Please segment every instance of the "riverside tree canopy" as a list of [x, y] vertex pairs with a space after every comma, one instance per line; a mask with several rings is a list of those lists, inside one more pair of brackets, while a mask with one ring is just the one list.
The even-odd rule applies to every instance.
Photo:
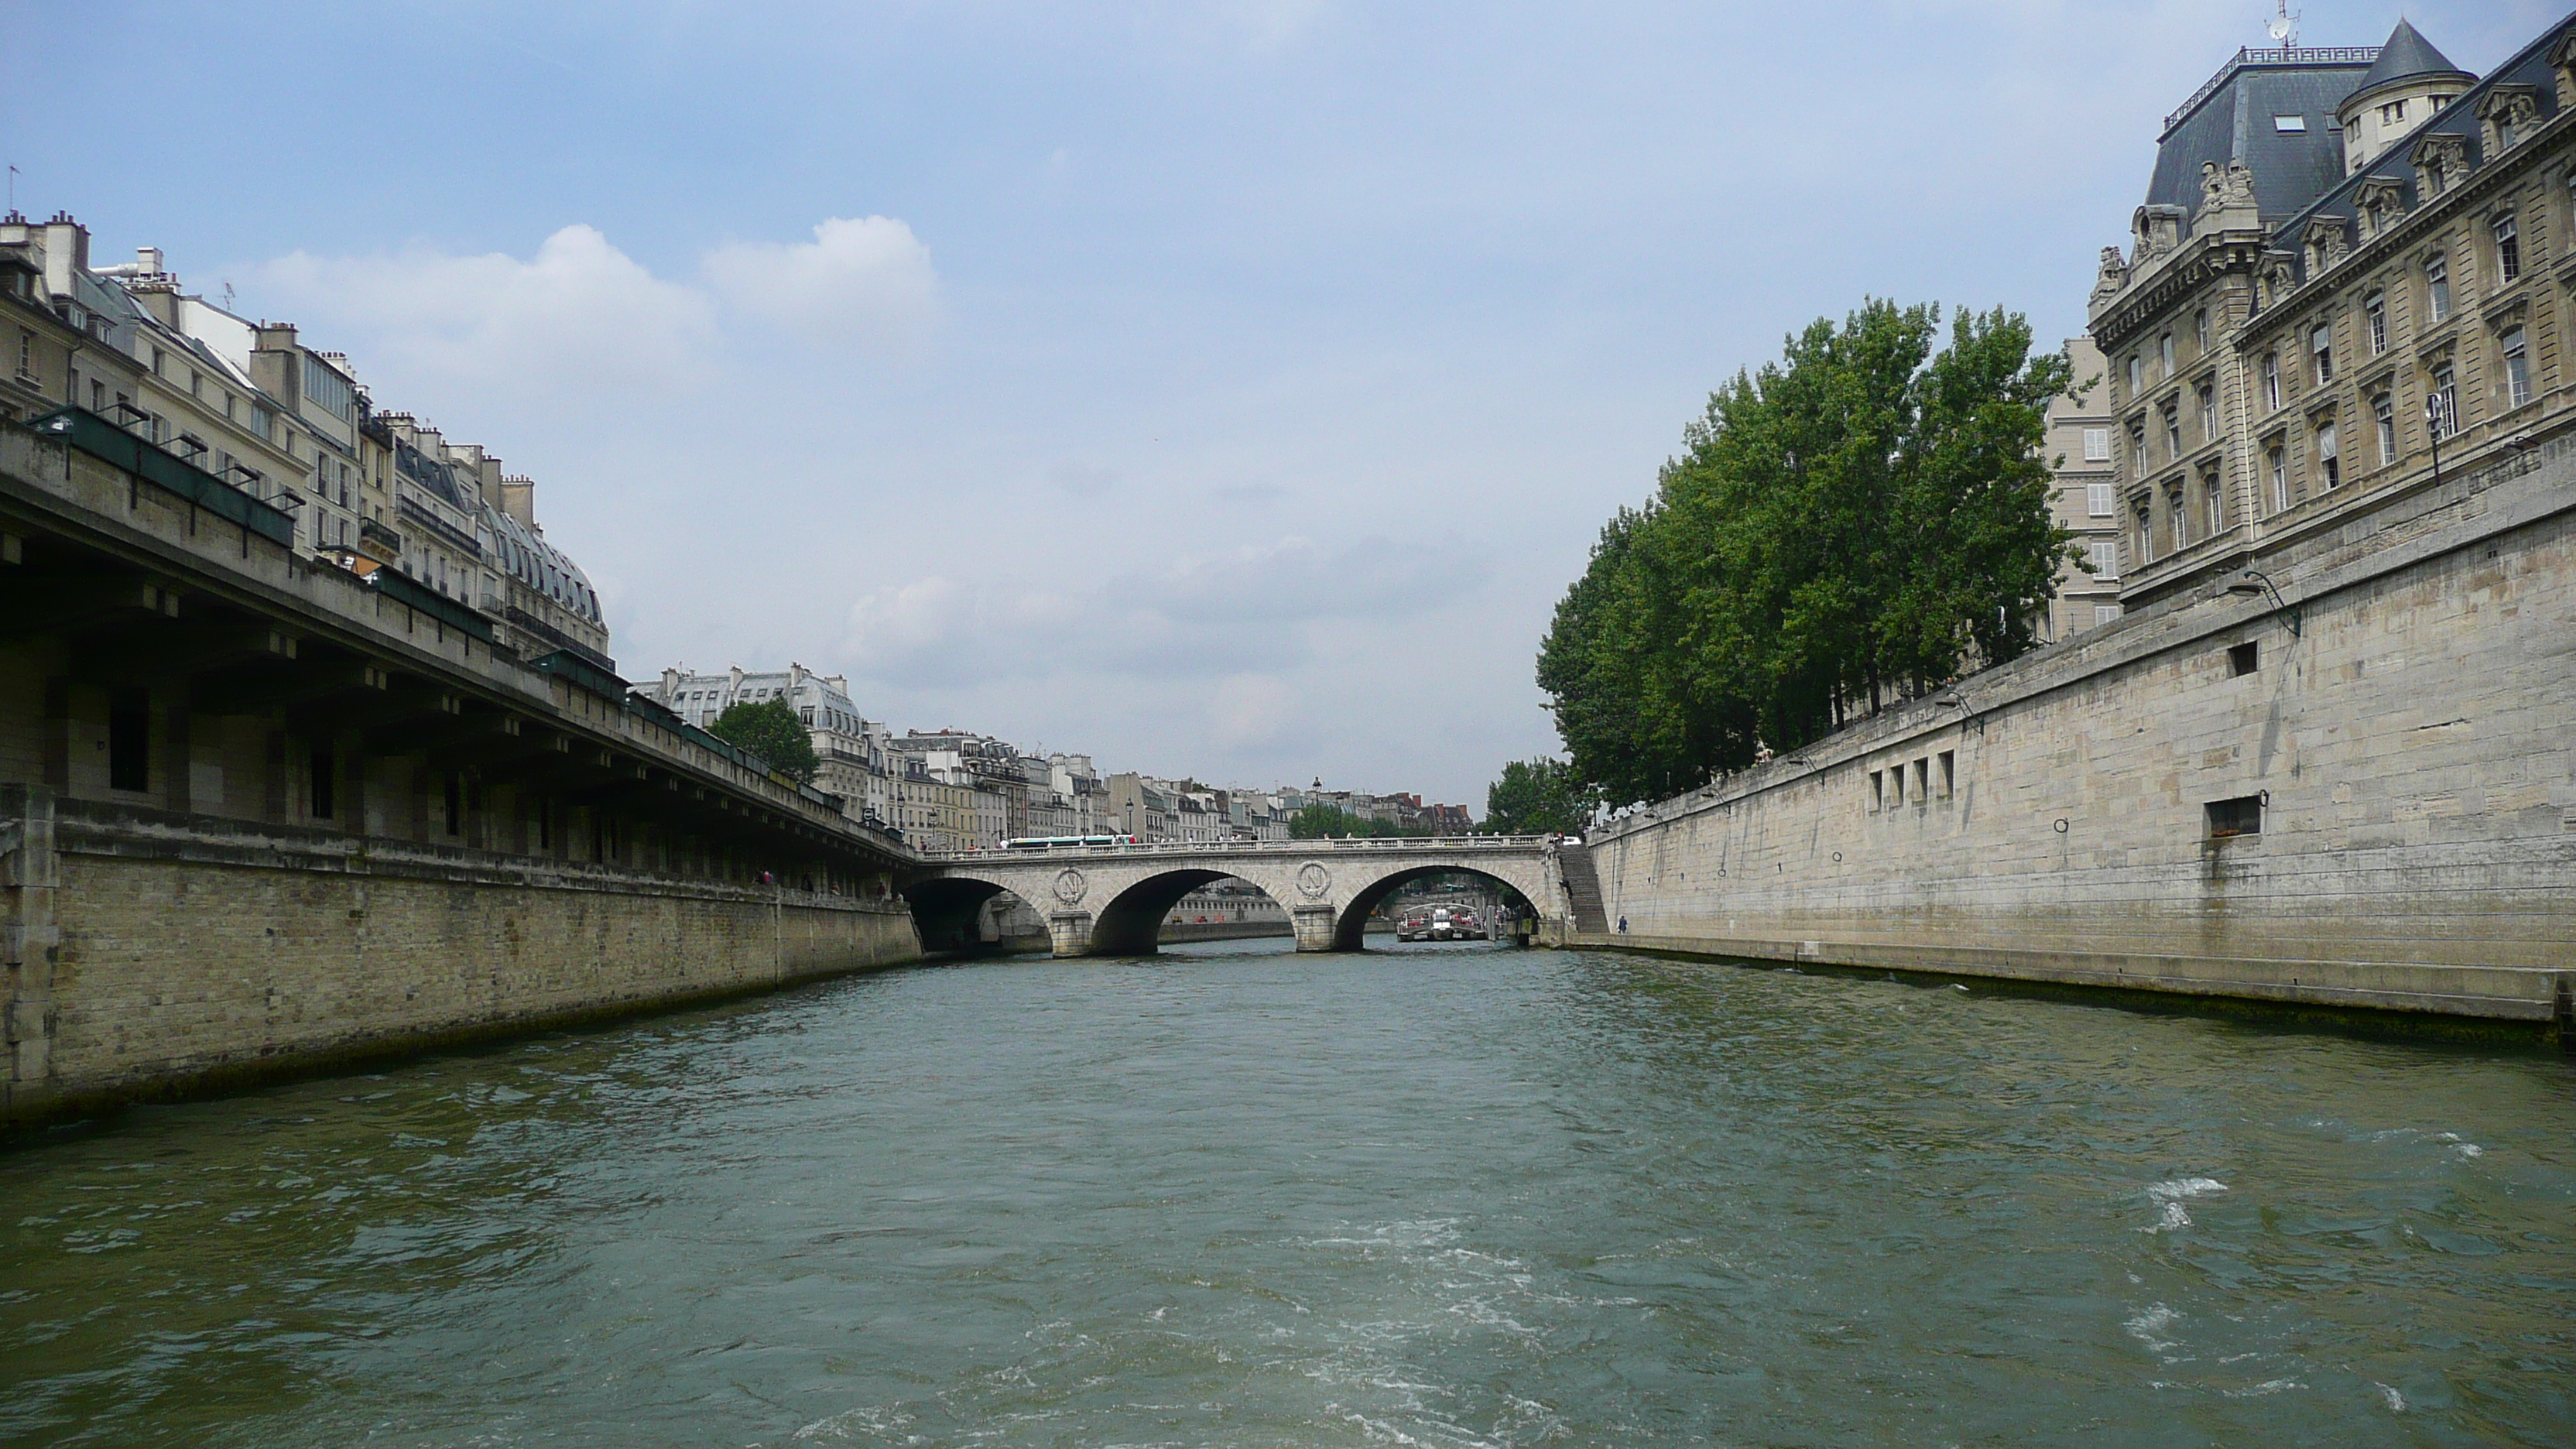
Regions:
[[1615, 802], [1667, 796], [1755, 762], [1761, 750], [1791, 751], [1862, 715], [2028, 650], [2062, 564], [2076, 562], [2070, 533], [2052, 519], [2050, 461], [2041, 456], [2047, 404], [2073, 381], [2062, 354], [2032, 356], [2028, 321], [2006, 311], [1958, 314], [1940, 351], [1941, 309], [1871, 300], [1839, 324], [1822, 318], [1788, 340], [1782, 360], [1739, 375], [1713, 395], [1644, 508], [1623, 509], [1606, 524], [1586, 571], [1561, 600], [1536, 664], [1576, 779]]
[[1496, 834], [1528, 834], [1579, 832], [1591, 821], [1595, 800], [1592, 790], [1576, 777], [1572, 768], [1563, 761], [1543, 757], [1506, 764], [1499, 779], [1489, 786], [1485, 829]]
[[808, 732], [793, 707], [783, 700], [775, 699], [754, 702], [738, 702], [725, 709], [709, 727], [709, 732], [760, 758], [771, 770], [799, 785], [810, 783], [818, 771], [820, 762]]

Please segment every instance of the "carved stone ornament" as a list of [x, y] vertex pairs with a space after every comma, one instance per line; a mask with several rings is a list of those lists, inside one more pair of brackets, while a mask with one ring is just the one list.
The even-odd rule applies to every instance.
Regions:
[[1057, 874], [1053, 884], [1053, 891], [1058, 899], [1069, 906], [1082, 900], [1087, 890], [1087, 880], [1079, 870], [1067, 868]]
[[2363, 237], [2368, 238], [2383, 234], [2394, 227], [2404, 218], [2405, 210], [2402, 183], [2382, 175], [2365, 179], [2356, 189], [2355, 196]]
[[2309, 271], [2312, 276], [2333, 266], [2345, 256], [2349, 249], [2347, 222], [2340, 217], [2318, 217], [2309, 223], [2303, 235], [2303, 250]]
[[2508, 127], [2516, 138], [2526, 135], [2539, 122], [2539, 106], [2536, 88], [2524, 85], [2499, 85], [2490, 90], [2479, 103], [2477, 114], [2490, 128], [2490, 140]]
[[2257, 203], [2254, 190], [2254, 178], [2250, 167], [2239, 161], [2231, 161], [2225, 171], [2225, 204], [2229, 207], [2255, 207]]
[[1315, 861], [1309, 861], [1302, 865], [1296, 875], [1296, 883], [1299, 890], [1309, 898], [1321, 898], [1331, 887], [1331, 875], [1324, 865]]
[[2226, 180], [2223, 172], [2216, 160], [2203, 163], [2200, 176], [2201, 202], [2199, 212], [2202, 216], [2225, 208]]
[[2466, 138], [2452, 133], [2427, 134], [2409, 152], [2409, 161], [2417, 169], [2419, 197], [2428, 198], [2439, 195], [2468, 173]]
[[2127, 285], [2128, 269], [2121, 247], [2107, 246], [2101, 249], [2098, 277], [2092, 296], [2099, 298], [2115, 294]]
[[2555, 71], [2557, 95], [2561, 105], [2576, 103], [2576, 28], [2571, 28], [2553, 46], [2547, 59]]

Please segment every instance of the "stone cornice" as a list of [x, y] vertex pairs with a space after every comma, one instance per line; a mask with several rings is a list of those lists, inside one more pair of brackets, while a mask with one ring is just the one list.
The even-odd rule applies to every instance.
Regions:
[[2158, 319], [2177, 300], [2230, 273], [2251, 274], [2265, 253], [2266, 239], [2262, 232], [2228, 231], [2189, 240], [2149, 277], [2123, 290], [2092, 316], [2091, 334], [2106, 354], [2115, 351]]

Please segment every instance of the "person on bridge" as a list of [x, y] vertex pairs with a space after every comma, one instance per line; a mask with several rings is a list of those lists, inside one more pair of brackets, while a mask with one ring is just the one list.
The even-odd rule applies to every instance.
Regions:
[[1628, 920], [1624, 915], [1619, 918], [1617, 927], [1618, 933], [1624, 934], [1628, 933]]

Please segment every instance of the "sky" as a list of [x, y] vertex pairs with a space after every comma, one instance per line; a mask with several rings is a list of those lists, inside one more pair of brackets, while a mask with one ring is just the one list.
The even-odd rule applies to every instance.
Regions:
[[[100, 264], [158, 245], [186, 287], [348, 355], [380, 408], [414, 413], [536, 478], [539, 522], [598, 586], [622, 674], [786, 666], [843, 674], [862, 713], [902, 728], [967, 728], [1149, 774], [1416, 793], [1477, 808], [1500, 765], [1557, 747], [1532, 662], [1553, 609], [1613, 509], [1643, 501], [1713, 387], [1777, 354], [1786, 333], [1874, 296], [2024, 312], [2048, 341], [2078, 333], [2101, 246], [2124, 242], [2162, 120], [2241, 45], [2267, 43], [2259, 0], [1368, 5], [1349, 0], [1147, 0], [1143, 3], [191, 3], [0, 0], [12, 89], [0, 136], [21, 209], [82, 219]], [[2482, 72], [2563, 17], [2566, 0], [2419, 0], [2404, 11], [2457, 65]], [[2400, 7], [2308, 0], [2302, 45], [2377, 45]]]

